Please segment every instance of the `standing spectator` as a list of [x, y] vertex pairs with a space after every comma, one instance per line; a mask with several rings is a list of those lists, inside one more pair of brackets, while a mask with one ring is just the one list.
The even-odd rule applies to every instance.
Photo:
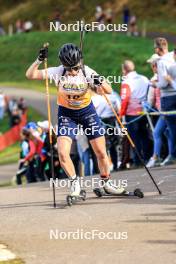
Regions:
[[33, 27], [33, 23], [30, 21], [25, 21], [24, 24], [23, 28], [24, 26], [24, 32], [26, 33], [31, 32], [31, 31]]
[[137, 19], [135, 15], [133, 15], [130, 17], [129, 26], [129, 30], [128, 34], [131, 36], [138, 36], [139, 35], [137, 23]]
[[[158, 166], [161, 164], [161, 152], [163, 140], [163, 136], [165, 132], [167, 138], [168, 144], [169, 153], [173, 152], [172, 151], [172, 143], [171, 139], [167, 130], [167, 125], [164, 116], [160, 115], [159, 118], [157, 116], [156, 124], [153, 132], [154, 146], [153, 154], [149, 161], [148, 160], [147, 167], [149, 168], [153, 167]], [[149, 104], [149, 108], [151, 107], [156, 109], [156, 110], [160, 111], [160, 89], [156, 87], [150, 86], [149, 88], [148, 97], [147, 99]], [[154, 81], [158, 81], [157, 70], [157, 62], [160, 58], [160, 56], [156, 54], [153, 54], [150, 59], [147, 60], [148, 63], [150, 63], [154, 75], [151, 79], [152, 83]]]
[[169, 82], [168, 83], [176, 90], [176, 47], [174, 50], [174, 55], [173, 53], [175, 63], [169, 67], [168, 71], [168, 75], [165, 76], [165, 80]]
[[11, 127], [12, 127], [19, 124], [21, 120], [20, 112], [18, 108], [16, 109], [14, 109], [11, 114]]
[[15, 24], [16, 30], [17, 35], [18, 34], [24, 32], [24, 27], [23, 22], [19, 19], [18, 19]]
[[108, 8], [105, 12], [105, 17], [107, 25], [108, 24], [112, 24], [113, 20], [113, 12], [111, 8]]
[[23, 115], [27, 109], [27, 105], [25, 99], [22, 97], [21, 97], [18, 102], [18, 108], [22, 113]]
[[61, 21], [61, 18], [60, 13], [58, 9], [56, 9], [53, 16], [53, 20], [54, 22], [58, 22], [60, 25]]
[[[116, 118], [110, 107], [107, 103], [104, 97], [100, 95], [95, 95], [93, 96], [92, 97], [92, 101], [96, 109], [98, 116], [99, 116], [106, 127], [116, 127]], [[118, 143], [118, 136], [114, 135], [110, 135], [112, 136], [106, 134], [105, 136], [107, 145], [110, 145], [106, 147], [108, 147], [112, 163], [113, 163], [113, 170], [117, 170], [118, 157], [116, 148]], [[111, 102], [115, 110], [118, 112], [120, 108], [120, 96], [114, 91], [113, 90], [112, 94], [108, 95], [107, 96]]]
[[[121, 117], [125, 116], [126, 122], [131, 122], [127, 126], [129, 133], [137, 148], [139, 152], [144, 159], [144, 160], [148, 160], [149, 156], [148, 157], [149, 152], [148, 148], [149, 144], [149, 138], [147, 129], [146, 125], [147, 121], [145, 117], [140, 118], [139, 114], [142, 110], [142, 106], [141, 104], [146, 98], [149, 84], [149, 80], [145, 76], [138, 74], [135, 70], [135, 66], [133, 62], [127, 59], [122, 65], [122, 69], [123, 75], [127, 78], [122, 82], [121, 91], [121, 108], [120, 115]], [[140, 165], [140, 162], [136, 154], [137, 153], [133, 153], [133, 162], [135, 166]]]
[[[160, 60], [157, 62], [158, 80], [159, 81], [153, 81], [153, 86], [156, 87], [160, 88], [161, 94], [161, 110], [164, 111], [175, 111], [176, 109], [176, 91], [172, 85], [168, 82], [167, 77], [168, 76], [170, 67], [172, 67], [175, 63], [174, 57], [174, 53], [168, 51], [168, 43], [166, 39], [164, 38], [156, 38], [154, 41], [154, 45], [155, 53], [156, 53], [160, 56]], [[169, 131], [169, 135], [173, 143], [172, 146], [172, 153], [167, 156], [165, 160], [160, 164], [162, 165], [166, 165], [171, 163], [175, 161], [175, 157], [176, 135], [176, 115], [165, 115], [165, 120]]]
[[100, 23], [99, 24], [99, 31], [101, 28], [101, 24], [104, 24], [105, 20], [105, 15], [103, 11], [101, 6], [96, 6], [96, 13], [95, 14], [96, 22]]
[[128, 25], [130, 18], [130, 11], [127, 5], [124, 5], [123, 8], [123, 23]]
[[2, 36], [6, 34], [3, 27], [2, 23], [0, 21], [0, 36]]
[[0, 119], [1, 121], [4, 117], [5, 107], [5, 96], [1, 90], [0, 93]]

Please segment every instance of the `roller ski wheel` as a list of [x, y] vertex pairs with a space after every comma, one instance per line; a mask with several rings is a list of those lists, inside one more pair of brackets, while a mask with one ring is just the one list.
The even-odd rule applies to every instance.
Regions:
[[105, 194], [103, 192], [100, 188], [97, 188], [93, 189], [93, 191], [97, 197], [101, 197]]
[[68, 206], [72, 206], [73, 202], [72, 198], [74, 198], [70, 195], [68, 195], [66, 199], [67, 200], [67, 204]]
[[113, 196], [121, 197], [125, 196], [130, 197], [134, 197], [143, 198], [144, 196], [143, 192], [139, 189], [135, 189], [134, 192], [132, 192], [124, 191], [123, 193], [119, 194], [111, 194], [104, 191], [104, 190], [100, 188], [97, 188], [93, 189], [93, 191], [94, 192], [96, 196], [100, 198], [101, 197], [108, 196], [115, 197]]
[[136, 196], [140, 198], [144, 198], [144, 193], [138, 188], [139, 189], [135, 189], [134, 192], [134, 196]]
[[80, 195], [78, 196], [67, 195], [66, 202], [67, 200], [67, 205], [70, 206], [71, 206], [75, 203], [81, 200], [84, 201], [86, 200], [86, 191], [85, 190], [81, 190], [80, 193]]
[[86, 191], [85, 190], [81, 190], [80, 195], [80, 196], [84, 202], [86, 199]]

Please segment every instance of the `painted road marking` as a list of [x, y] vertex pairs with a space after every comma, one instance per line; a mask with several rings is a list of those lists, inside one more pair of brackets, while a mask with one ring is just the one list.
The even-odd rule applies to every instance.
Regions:
[[8, 251], [7, 246], [0, 244], [0, 261], [3, 261], [12, 260], [16, 258], [16, 255], [9, 250]]

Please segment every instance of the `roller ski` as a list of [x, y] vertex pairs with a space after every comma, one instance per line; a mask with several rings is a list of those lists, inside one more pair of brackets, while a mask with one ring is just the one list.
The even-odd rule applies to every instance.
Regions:
[[108, 180], [104, 182], [104, 186], [101, 188], [94, 188], [93, 191], [97, 197], [114, 196], [121, 196], [134, 197], [143, 198], [144, 196], [143, 192], [138, 188], [136, 189], [132, 192], [130, 192], [121, 187], [117, 187], [116, 184], [115, 186], [109, 178]]
[[66, 198], [67, 204], [68, 206], [72, 206], [75, 203], [79, 201], [85, 201], [86, 199], [86, 192], [85, 190], [81, 190], [79, 180], [77, 177], [76, 179], [72, 180], [71, 181], [71, 193], [69, 196], [68, 194]]

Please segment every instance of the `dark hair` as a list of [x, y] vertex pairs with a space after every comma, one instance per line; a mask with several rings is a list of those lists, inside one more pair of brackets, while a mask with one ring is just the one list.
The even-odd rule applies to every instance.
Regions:
[[25, 137], [29, 138], [31, 134], [29, 130], [25, 128], [23, 128], [22, 131], [22, 135], [27, 136]]

